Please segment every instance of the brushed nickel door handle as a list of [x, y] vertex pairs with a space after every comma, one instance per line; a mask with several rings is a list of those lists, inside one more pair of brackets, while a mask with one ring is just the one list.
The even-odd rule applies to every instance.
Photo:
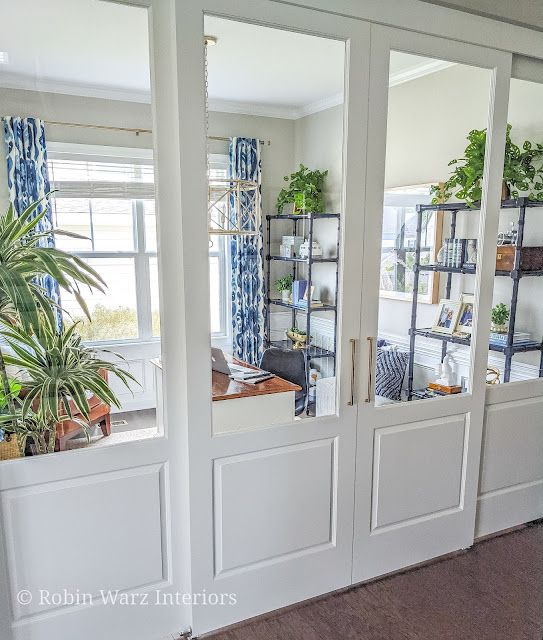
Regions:
[[374, 373], [374, 364], [373, 360], [374, 356], [374, 337], [368, 337], [366, 338], [368, 345], [368, 373], [367, 392], [367, 396], [365, 400], [366, 404], [372, 402], [373, 397], [374, 385], [373, 379]]
[[351, 338], [350, 340], [351, 350], [351, 379], [350, 394], [350, 398], [347, 404], [352, 407], [355, 403], [355, 391], [356, 369], [356, 340]]

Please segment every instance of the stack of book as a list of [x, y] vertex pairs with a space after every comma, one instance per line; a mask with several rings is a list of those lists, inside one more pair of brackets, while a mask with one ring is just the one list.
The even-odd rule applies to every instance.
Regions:
[[[490, 343], [494, 345], [501, 346], [506, 346], [508, 334], [504, 333], [490, 332]], [[513, 338], [513, 345], [519, 345], [524, 344], [532, 342], [532, 337], [530, 333], [522, 332], [515, 332]]]
[[445, 249], [443, 257], [443, 266], [447, 267], [456, 268], [462, 267], [465, 261], [466, 249], [466, 244], [467, 240], [462, 238], [447, 238], [445, 241]]

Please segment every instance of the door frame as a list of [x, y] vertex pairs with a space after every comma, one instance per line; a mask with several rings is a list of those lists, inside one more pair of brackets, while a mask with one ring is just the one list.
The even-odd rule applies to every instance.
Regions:
[[[355, 536], [353, 559], [353, 583], [408, 566], [473, 544], [485, 397], [485, 384], [492, 299], [492, 287], [495, 265], [495, 247], [499, 221], [500, 199], [512, 54], [394, 28], [372, 25], [372, 51], [371, 56], [366, 211], [382, 211], [385, 174], [389, 63], [390, 51], [399, 51], [486, 68], [492, 72], [488, 111], [488, 128], [483, 195], [479, 221], [479, 253], [475, 290], [479, 302], [472, 335], [472, 364], [470, 380], [471, 393], [430, 401], [418, 401], [375, 407], [370, 382], [370, 368], [374, 355], [366, 336], [377, 337], [379, 305], [379, 272], [382, 220], [381, 216], [365, 229], [363, 292], [366, 310], [361, 319], [361, 338], [364, 361], [360, 374], [360, 392], [365, 399], [359, 406], [356, 495]], [[412, 427], [417, 424], [460, 415], [466, 416], [462, 477], [458, 508], [450, 511], [451, 521], [449, 527], [434, 526], [430, 518], [414, 518], [412, 526], [398, 523], [388, 531], [378, 532], [372, 523], [372, 508], [376, 510], [378, 464], [375, 434], [378, 429]], [[394, 535], [400, 528], [405, 537], [400, 546], [394, 544]], [[431, 534], [423, 537], [423, 525]]]

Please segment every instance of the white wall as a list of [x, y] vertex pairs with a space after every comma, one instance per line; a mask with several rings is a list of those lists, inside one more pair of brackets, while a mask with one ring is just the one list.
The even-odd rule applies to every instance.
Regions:
[[[343, 105], [295, 120], [295, 163], [297, 168], [301, 162], [313, 170], [329, 170], [325, 181], [325, 211], [332, 213], [341, 213], [342, 171], [343, 129]], [[322, 247], [324, 256], [336, 256], [337, 224], [332, 220], [315, 222], [315, 237]], [[321, 287], [321, 296], [323, 300], [334, 302], [335, 279], [335, 269], [333, 264], [314, 265], [314, 279]]]

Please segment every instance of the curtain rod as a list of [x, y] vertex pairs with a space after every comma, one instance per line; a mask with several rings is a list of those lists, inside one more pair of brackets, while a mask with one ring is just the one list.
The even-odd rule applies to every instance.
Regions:
[[[86, 124], [80, 123], [44, 120], [46, 124], [51, 125], [75, 127], [114, 131], [119, 131], [133, 133], [137, 136], [144, 133], [149, 134], [153, 133], [151, 129], [139, 128], [119, 127], [103, 125]], [[209, 140], [225, 141], [229, 142], [230, 138], [218, 136], [207, 136]], [[272, 142], [269, 140], [265, 141], [260, 139], [260, 144], [269, 146]]]

